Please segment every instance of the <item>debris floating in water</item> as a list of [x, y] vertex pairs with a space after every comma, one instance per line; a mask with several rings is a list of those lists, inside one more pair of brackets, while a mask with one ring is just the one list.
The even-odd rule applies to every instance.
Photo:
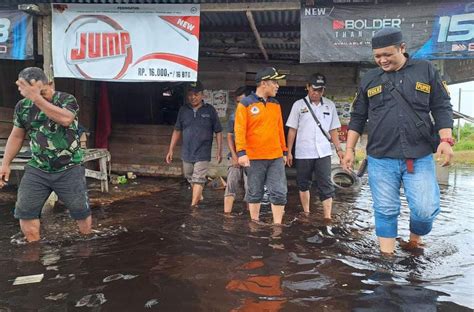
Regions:
[[148, 301], [145, 304], [145, 308], [152, 308], [153, 306], [158, 304], [160, 302], [156, 299], [152, 299]]
[[49, 266], [55, 264], [60, 260], [60, 256], [58, 254], [54, 254], [48, 254], [42, 257], [42, 259], [40, 260], [44, 266]]
[[103, 279], [103, 283], [104, 281], [105, 283], [121, 279], [128, 280], [132, 279], [137, 277], [139, 275], [126, 275], [119, 273], [120, 274], [116, 274], [108, 276]]
[[71, 274], [65, 275], [58, 274], [54, 277], [49, 279], [52, 280], [61, 280], [69, 278], [70, 282], [71, 281], [76, 279], [75, 274]]
[[28, 242], [24, 236], [22, 232], [20, 232], [10, 237], [10, 240], [11, 244], [16, 245], [24, 245], [28, 244]]
[[93, 307], [97, 307], [101, 305], [107, 301], [104, 294], [102, 293], [95, 293], [97, 294], [93, 294], [87, 295], [82, 298], [76, 303], [75, 307], [84, 307], [84, 306], [92, 308]]
[[26, 284], [37, 283], [41, 282], [44, 277], [44, 274], [35, 274], [37, 275], [20, 276], [15, 278], [13, 285], [21, 285]]
[[44, 298], [47, 300], [50, 300], [55, 301], [65, 299], [68, 295], [68, 293], [61, 293], [54, 295], [50, 295]]

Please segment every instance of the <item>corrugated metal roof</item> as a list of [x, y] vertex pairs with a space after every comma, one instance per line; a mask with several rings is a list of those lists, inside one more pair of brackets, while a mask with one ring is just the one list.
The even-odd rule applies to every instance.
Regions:
[[[227, 54], [230, 57], [245, 57], [262, 59], [263, 55], [257, 47], [255, 36], [251, 29], [245, 12], [201, 12], [201, 37], [200, 41], [201, 51], [207, 56], [217, 55], [221, 58]], [[300, 12], [295, 10], [289, 11], [256, 11], [252, 12], [255, 23], [267, 53], [271, 59], [283, 59], [299, 61], [300, 35]]]
[[[274, 3], [282, 1], [266, 0], [52, 0], [34, 0], [36, 1], [28, 0], [0, 0], [0, 5], [11, 5], [31, 3], [37, 4], [42, 3], [86, 3], [109, 4], [107, 3], [116, 4], [124, 4], [157, 3], [268, 3]], [[441, 2], [441, 0], [412, 0], [413, 1], [405, 0], [333, 0], [332, 3], [339, 5], [347, 5], [369, 3], [403, 3], [416, 2], [420, 3]], [[442, 0], [444, 2], [458, 2], [458, 0]]]
[[[300, 14], [299, 10], [275, 11], [273, 10], [279, 1], [265, 0], [249, 0], [245, 1], [239, 0], [57, 0], [53, 1], [49, 0], [5, 0], [0, 3], [12, 5], [30, 3], [66, 3], [101, 4], [165, 4], [169, 3], [178, 4], [198, 3], [205, 4], [217, 4], [242, 3], [243, 7], [247, 3], [268, 3], [269, 11], [252, 11], [256, 26], [262, 39], [263, 44], [271, 58], [278, 58], [282, 57], [286, 59], [299, 60], [299, 40]], [[263, 58], [261, 51], [257, 47], [255, 36], [250, 28], [248, 19], [244, 11], [220, 12], [206, 12], [201, 12], [201, 26], [200, 51], [207, 56], [213, 56], [246, 57], [259, 59]], [[292, 0], [282, 0], [287, 3]]]
[[243, 1], [239, 0], [52, 0], [34, 0], [36, 1], [28, 0], [1, 0], [0, 4], [19, 4], [32, 3], [36, 4], [43, 3], [80, 3], [103, 4], [137, 4], [170, 3], [221, 3], [255, 3], [278, 2], [280, 1], [266, 0], [247, 0]]
[[[269, 0], [153, 0], [44, 0], [33, 1], [29, 0], [1, 0], [0, 4], [14, 5], [28, 3], [80, 3], [103, 4], [150, 4], [154, 3], [161, 4], [173, 3], [178, 4], [198, 3], [205, 4], [232, 4], [241, 3], [243, 9], [247, 3], [262, 4], [265, 9], [268, 3], [268, 10], [262, 10], [252, 11], [252, 15], [264, 47], [271, 60], [282, 60], [299, 61], [300, 39], [300, 10], [289, 10], [275, 9], [280, 1], [287, 3], [292, 0], [273, 1]], [[256, 38], [251, 28], [245, 11], [229, 11], [225, 12], [203, 11], [201, 15], [200, 52], [201, 56], [259, 59], [263, 59], [263, 54], [257, 46]], [[333, 0], [337, 5], [373, 2], [375, 0]], [[394, 2], [407, 2], [402, 0], [378, 0], [377, 3]], [[417, 2], [428, 2], [433, 0], [413, 0]], [[297, 0], [291, 3], [299, 3]], [[456, 1], [454, 0], [442, 0], [446, 1]]]
[[[252, 11], [253, 18], [265, 49], [270, 59], [298, 61], [300, 46], [300, 10], [275, 10], [279, 2], [287, 2], [292, 0], [273, 1], [269, 0], [249, 0], [245, 1], [239, 0], [58, 0], [54, 1], [42, 0], [33, 1], [29, 0], [5, 0], [1, 3], [8, 4], [37, 3], [80, 3], [103, 4], [142, 4], [161, 3], [186, 4], [190, 3], [213, 4], [219, 4], [241, 3], [243, 8], [248, 3], [262, 3], [265, 9], [268, 2], [268, 10], [262, 10]], [[252, 58], [253, 59], [263, 59], [263, 55], [257, 45], [256, 39], [248, 20], [245, 11], [235, 11], [219, 12], [203, 11], [201, 15], [200, 54], [204, 56]], [[373, 2], [373, 0], [335, 0], [334, 2], [347, 4], [365, 2]], [[401, 2], [401, 0], [390, 1], [386, 0], [378, 0], [378, 3], [387, 2]], [[416, 0], [421, 2], [430, 0]]]

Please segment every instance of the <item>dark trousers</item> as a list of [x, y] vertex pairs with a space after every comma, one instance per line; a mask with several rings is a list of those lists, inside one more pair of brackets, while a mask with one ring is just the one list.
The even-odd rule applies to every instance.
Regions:
[[303, 192], [310, 190], [313, 180], [313, 172], [314, 174], [316, 187], [319, 193], [320, 200], [323, 201], [329, 198], [333, 198], [335, 194], [335, 188], [331, 181], [331, 156], [314, 159], [296, 159], [297, 180], [297, 184], [300, 191]]

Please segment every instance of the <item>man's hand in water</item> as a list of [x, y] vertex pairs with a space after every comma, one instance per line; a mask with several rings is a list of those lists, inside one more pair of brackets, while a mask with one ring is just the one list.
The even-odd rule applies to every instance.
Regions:
[[354, 159], [354, 153], [352, 149], [346, 149], [345, 155], [343, 157], [341, 161], [342, 168], [347, 172], [352, 172], [353, 165]]
[[442, 167], [449, 166], [453, 157], [454, 154], [452, 148], [450, 144], [446, 142], [441, 142], [438, 147], [436, 154], [436, 159], [437, 161], [441, 161], [441, 157], [442, 155], [444, 159], [442, 160], [441, 165]]
[[10, 174], [10, 170], [9, 166], [3, 165], [0, 168], [0, 189], [4, 187], [4, 186], [8, 184]]

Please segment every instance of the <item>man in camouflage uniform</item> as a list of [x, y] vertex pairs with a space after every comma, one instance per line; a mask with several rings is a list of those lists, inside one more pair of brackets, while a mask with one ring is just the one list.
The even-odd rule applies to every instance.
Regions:
[[69, 210], [71, 217], [76, 220], [81, 234], [89, 234], [91, 230], [91, 215], [88, 200], [84, 166], [82, 166], [83, 152], [80, 147], [78, 132], [78, 115], [79, 107], [74, 96], [63, 92], [56, 92], [41, 68], [31, 67], [22, 70], [16, 83], [21, 94], [24, 98], [17, 103], [14, 114], [14, 125], [7, 142], [0, 172], [0, 189], [8, 182], [11, 162], [21, 148], [27, 134], [29, 138], [32, 157], [25, 168], [25, 172], [19, 187], [15, 211], [15, 217], [20, 220], [20, 227], [28, 242], [38, 241], [40, 237], [40, 220], [41, 210], [50, 193], [54, 191]]

